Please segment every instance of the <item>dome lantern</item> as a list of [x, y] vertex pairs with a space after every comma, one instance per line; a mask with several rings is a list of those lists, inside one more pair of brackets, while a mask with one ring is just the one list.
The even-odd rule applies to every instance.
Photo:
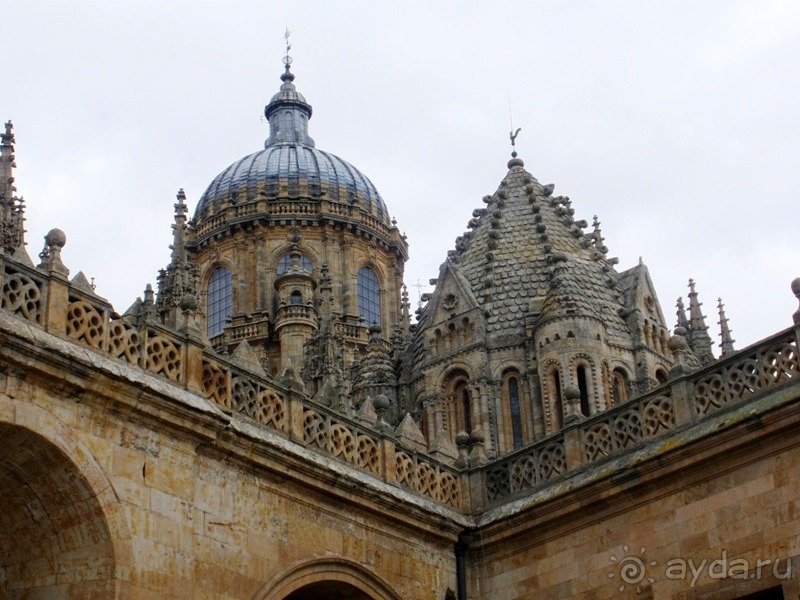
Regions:
[[264, 114], [270, 125], [270, 135], [265, 144], [265, 148], [282, 143], [300, 144], [311, 148], [315, 146], [314, 140], [308, 135], [308, 121], [312, 114], [312, 107], [308, 104], [303, 95], [298, 92], [294, 84], [295, 75], [290, 71], [291, 59], [288, 55], [284, 58], [285, 70], [280, 77], [283, 82], [278, 92], [271, 99], [265, 108]]

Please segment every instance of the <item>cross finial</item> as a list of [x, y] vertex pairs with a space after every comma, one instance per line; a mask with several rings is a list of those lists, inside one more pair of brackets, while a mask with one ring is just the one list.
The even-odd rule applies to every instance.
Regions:
[[412, 284], [412, 287], [416, 287], [418, 291], [418, 308], [422, 307], [421, 295], [421, 291], [425, 286], [421, 283], [419, 279], [418, 279], [416, 283]]
[[287, 70], [288, 71], [292, 62], [292, 59], [290, 55], [291, 46], [290, 42], [290, 38], [291, 32], [287, 27], [285, 28], [285, 32], [282, 37], [284, 38], [286, 47], [286, 53], [283, 58], [283, 62]]

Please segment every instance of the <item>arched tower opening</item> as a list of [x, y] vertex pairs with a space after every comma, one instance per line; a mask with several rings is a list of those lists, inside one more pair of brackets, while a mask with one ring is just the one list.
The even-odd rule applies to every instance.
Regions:
[[589, 387], [588, 375], [586, 366], [582, 365], [577, 365], [576, 374], [579, 392], [580, 392], [580, 406], [581, 414], [588, 417], [591, 413]]
[[473, 414], [472, 397], [469, 387], [469, 375], [460, 368], [451, 372], [445, 380], [444, 389], [446, 401], [448, 429], [452, 437], [461, 431], [471, 432], [478, 422], [477, 416]]
[[562, 385], [561, 376], [558, 364], [554, 363], [546, 368], [544, 380], [545, 392], [543, 395], [546, 399], [550, 414], [549, 431], [559, 430], [563, 425], [563, 406]]
[[498, 442], [499, 448], [503, 451], [509, 452], [522, 447], [526, 443], [529, 415], [525, 398], [524, 391], [519, 372], [516, 368], [507, 368], [502, 374], [500, 383], [501, 389], [501, 394], [498, 419], [498, 428], [500, 433]]
[[611, 374], [611, 393], [612, 405], [616, 406], [621, 403], [627, 401], [629, 394], [629, 380], [628, 376], [624, 370], [620, 368], [615, 368]]
[[506, 384], [512, 432], [512, 443], [514, 450], [523, 446], [523, 429], [521, 412], [520, 393], [519, 379], [516, 373], [507, 377]]

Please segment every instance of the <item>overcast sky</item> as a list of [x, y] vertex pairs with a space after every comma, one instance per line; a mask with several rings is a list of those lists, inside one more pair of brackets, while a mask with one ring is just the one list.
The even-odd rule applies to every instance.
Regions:
[[717, 341], [716, 298], [722, 295], [739, 349], [789, 325], [797, 304], [788, 285], [800, 272], [798, 197], [800, 193], [800, 2], [739, 1], [469, 2], [207, 2], [51, 2], [0, 0], [3, 43], [0, 119], [15, 121], [18, 189], [27, 201], [28, 250], [35, 259], [50, 227], [64, 228], [68, 239], [62, 258], [70, 269], [96, 279], [97, 290], [122, 312], [168, 262], [174, 195], [184, 186], [191, 209], [215, 175], [236, 159], [262, 148], [269, 127], [261, 118], [264, 104], [278, 88], [285, 26], [292, 30], [295, 83], [315, 109], [309, 129], [318, 146], [351, 162], [374, 182], [411, 244], [405, 279], [415, 300], [419, 291], [410, 285], [437, 276], [439, 266], [485, 194], [492, 194], [507, 171], [510, 98], [519, 154], [534, 177], [572, 199], [577, 220], [599, 215], [610, 256], [620, 257], [620, 271], [635, 265], [641, 256], [649, 268], [670, 327], [674, 324], [675, 302], [693, 276]]

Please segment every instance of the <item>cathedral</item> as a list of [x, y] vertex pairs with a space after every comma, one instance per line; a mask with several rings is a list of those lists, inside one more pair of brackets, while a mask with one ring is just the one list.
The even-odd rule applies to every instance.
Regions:
[[[453, 216], [467, 223], [414, 314], [403, 279], [410, 246], [370, 178], [344, 159], [318, 148], [310, 133], [312, 106], [298, 90], [287, 55], [278, 90], [264, 108], [270, 131], [263, 148], [224, 167], [196, 201], [177, 191], [168, 263], [138, 299], [119, 313], [83, 274], [61, 260], [67, 234], [52, 228], [35, 260], [26, 248], [23, 201], [14, 182], [14, 128], [9, 120], [0, 145], [0, 499], [0, 598], [218, 598], [266, 600], [457, 600], [542, 598], [761, 599], [800, 598], [800, 363], [800, 311], [786, 317], [786, 329], [737, 351], [721, 300], [713, 318], [705, 315], [693, 280], [675, 318], [666, 316], [644, 263], [624, 268], [609, 253], [599, 220], [578, 220], [570, 199], [532, 176], [516, 152], [498, 170], [499, 186], [470, 214]], [[718, 357], [707, 322], [720, 325]], [[800, 277], [790, 288], [800, 300]]]

